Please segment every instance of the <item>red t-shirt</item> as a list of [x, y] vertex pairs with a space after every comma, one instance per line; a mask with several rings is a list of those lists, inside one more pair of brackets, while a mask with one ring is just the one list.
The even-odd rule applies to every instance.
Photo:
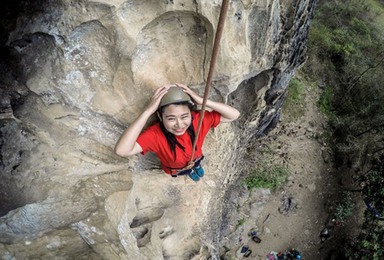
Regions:
[[[178, 142], [185, 148], [185, 153], [179, 146], [175, 145], [176, 157], [176, 161], [174, 161], [174, 154], [172, 153], [165, 136], [161, 130], [159, 123], [156, 123], [149, 127], [140, 134], [136, 142], [140, 145], [143, 150], [141, 154], [145, 155], [149, 151], [155, 152], [162, 164], [162, 168], [166, 173], [171, 174], [171, 171], [166, 166], [176, 169], [185, 167], [190, 160], [193, 145], [187, 130], [182, 136], [175, 136]], [[205, 111], [204, 116], [196, 146], [197, 149], [194, 154], [194, 160], [202, 155], [202, 147], [204, 139], [211, 127], [215, 127], [220, 123], [221, 115], [215, 111]], [[193, 126], [196, 133], [200, 116], [200, 112], [192, 112], [193, 120]]]

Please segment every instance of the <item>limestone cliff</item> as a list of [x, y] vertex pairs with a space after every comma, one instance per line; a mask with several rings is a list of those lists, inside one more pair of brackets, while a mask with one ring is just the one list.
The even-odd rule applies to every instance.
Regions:
[[32, 1], [6, 0], [1, 9], [0, 116], [0, 166], [1, 172], [0, 195], [0, 258], [6, 259], [217, 259], [224, 254], [224, 246], [230, 248], [235, 242], [231, 237], [237, 223], [236, 206], [244, 201], [248, 193], [239, 183], [246, 172], [243, 161], [244, 155], [253, 141], [275, 127], [278, 121], [280, 108], [286, 97], [288, 83], [296, 68], [303, 65], [310, 21], [317, 0], [230, 1], [210, 95], [210, 99], [230, 104], [241, 111], [241, 117], [234, 123], [220, 125], [207, 136], [203, 149], [206, 157], [203, 163], [206, 174], [198, 184], [185, 177], [171, 178], [163, 173], [155, 156], [151, 155], [120, 158], [114, 154], [113, 148], [122, 131], [140, 114], [156, 88], [164, 84], [183, 83], [202, 95], [208, 71], [213, 43], [222, 1], [144, 0], [38, 0]]

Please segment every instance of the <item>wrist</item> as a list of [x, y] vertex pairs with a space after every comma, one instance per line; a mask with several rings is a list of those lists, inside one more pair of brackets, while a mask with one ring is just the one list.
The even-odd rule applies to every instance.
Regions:
[[142, 112], [142, 116], [149, 118], [152, 114], [156, 112], [157, 111], [153, 111], [149, 109], [147, 109]]

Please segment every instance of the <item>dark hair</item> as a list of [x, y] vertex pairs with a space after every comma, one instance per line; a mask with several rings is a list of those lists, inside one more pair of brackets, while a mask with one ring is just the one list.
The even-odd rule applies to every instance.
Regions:
[[[185, 147], [182, 146], [177, 140], [174, 134], [168, 132], [163, 123], [161, 119], [160, 123], [160, 127], [166, 138], [171, 151], [174, 155], [174, 161], [176, 161], [176, 145], [179, 146], [185, 153]], [[192, 145], [193, 145], [195, 138], [195, 131], [193, 125], [193, 115], [192, 118], [191, 123], [189, 126], [187, 130], [188, 135], [189, 134], [191, 141]], [[188, 101], [181, 101], [183, 102], [171, 103], [174, 105], [181, 105], [188, 106], [191, 112], [195, 110], [195, 105], [192, 103]], [[172, 105], [170, 104], [166, 105], [158, 108], [158, 112], [161, 118], [165, 107]]]

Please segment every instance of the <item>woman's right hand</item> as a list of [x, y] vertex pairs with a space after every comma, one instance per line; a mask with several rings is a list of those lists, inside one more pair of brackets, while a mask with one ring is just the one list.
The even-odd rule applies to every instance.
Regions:
[[168, 92], [169, 86], [165, 85], [163, 85], [163, 86], [157, 89], [153, 95], [149, 104], [146, 110], [150, 113], [152, 114], [156, 112], [157, 111], [160, 104], [160, 102], [163, 96]]
[[115, 153], [120, 156], [125, 157], [140, 153], [144, 150], [141, 147], [136, 141], [147, 121], [150, 116], [157, 111], [159, 105], [162, 98], [167, 92], [169, 87], [165, 85], [156, 90], [152, 97], [150, 102], [144, 112], [140, 114], [140, 115], [124, 132], [119, 139], [115, 146]]

